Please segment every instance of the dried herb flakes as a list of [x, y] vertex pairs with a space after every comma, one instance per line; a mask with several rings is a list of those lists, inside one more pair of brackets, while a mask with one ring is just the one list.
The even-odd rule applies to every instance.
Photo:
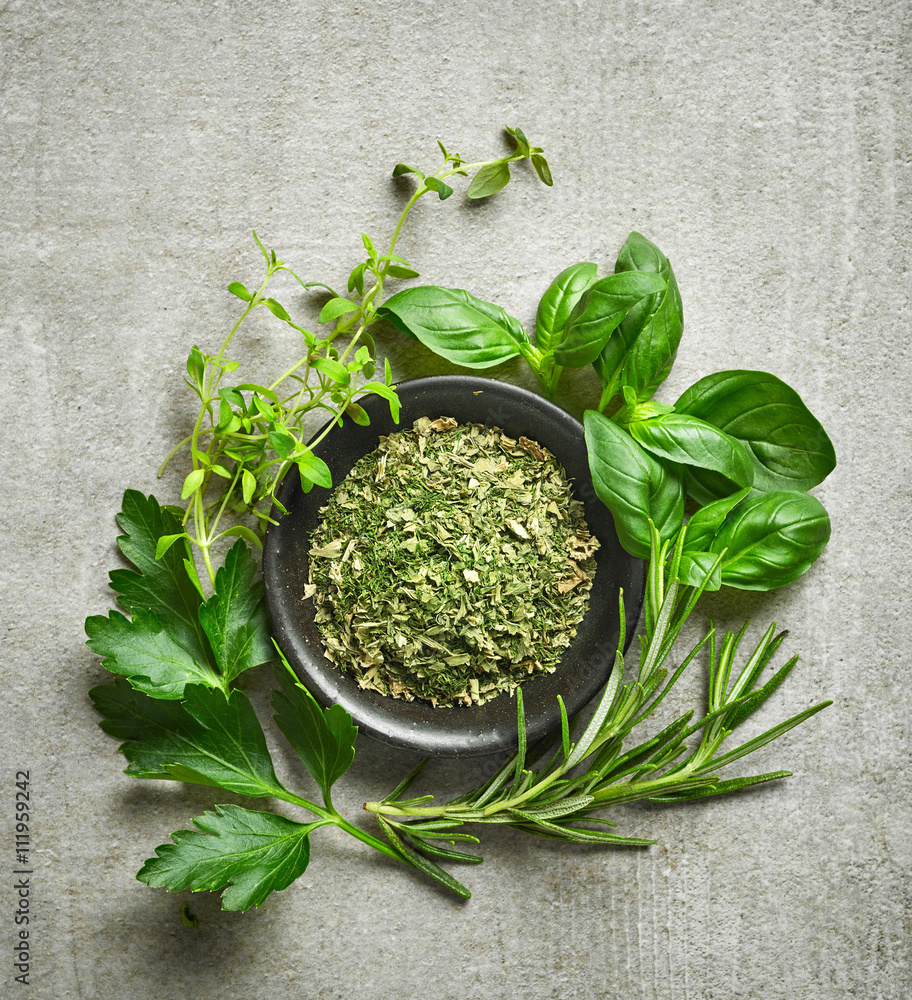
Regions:
[[508, 438], [500, 429], [424, 417], [410, 429], [383, 437], [377, 450], [361, 459], [321, 512], [321, 523], [312, 538], [310, 578], [304, 596], [313, 598], [328, 659], [356, 676], [361, 687], [408, 700], [422, 697], [438, 707], [481, 704], [536, 674], [553, 672], [588, 607], [598, 541], [588, 532], [582, 510], [556, 460], [533, 440]]

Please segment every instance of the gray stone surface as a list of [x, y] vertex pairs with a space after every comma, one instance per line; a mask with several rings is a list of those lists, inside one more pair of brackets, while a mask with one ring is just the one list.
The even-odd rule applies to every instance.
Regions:
[[[492, 3], [160, 2], [8, 2], [0, 10], [3, 434], [0, 584], [5, 608], [2, 663], [2, 993], [15, 994], [12, 788], [16, 769], [29, 768], [33, 791], [32, 988], [38, 997], [513, 998], [904, 998], [910, 994], [909, 543], [910, 515], [909, 224], [912, 18], [907, 3], [796, 2]], [[835, 706], [764, 753], [757, 769], [792, 768], [795, 778], [735, 799], [624, 813], [621, 830], [659, 840], [644, 852], [572, 849], [498, 830], [484, 836], [485, 865], [465, 872], [475, 898], [462, 905], [342, 835], [319, 830], [305, 877], [255, 913], [221, 913], [216, 895], [165, 894], [132, 878], [152, 849], [215, 801], [205, 789], [128, 780], [114, 742], [100, 731], [85, 692], [106, 675], [83, 644], [83, 617], [110, 608], [106, 571], [117, 564], [113, 515], [127, 486], [176, 499], [182, 472], [155, 481], [155, 468], [194, 417], [181, 372], [190, 344], [213, 348], [238, 312], [224, 284], [259, 274], [252, 227], [306, 278], [340, 285], [361, 253], [359, 233], [388, 234], [407, 188], [389, 179], [394, 162], [435, 163], [437, 136], [472, 159], [504, 148], [500, 125], [517, 123], [549, 153], [556, 186], [546, 191], [526, 169], [502, 195], [483, 204], [421, 202], [399, 244], [427, 281], [465, 287], [532, 324], [538, 298], [556, 271], [580, 259], [608, 266], [631, 228], [654, 239], [675, 263], [688, 320], [676, 370], [659, 395], [670, 401], [698, 376], [727, 367], [765, 368], [796, 386], [832, 434], [841, 464], [819, 490], [835, 526], [827, 553], [800, 583], [774, 594], [711, 597], [703, 617], [784, 625], [802, 662], [764, 716], [768, 723], [828, 696]], [[363, 741], [337, 802], [353, 815], [413, 763], [409, 755]], [[263, 316], [236, 347], [258, 373], [276, 372], [292, 355], [294, 341]], [[387, 333], [379, 343], [401, 376], [451, 370]], [[431, 766], [428, 788], [455, 791], [482, 771], [481, 762]], [[320, 302], [289, 287], [282, 296], [312, 325]], [[592, 397], [585, 378], [571, 387], [573, 409]], [[189, 900], [200, 926], [182, 927], [179, 906]], [[251, 689], [264, 706], [266, 678]]]

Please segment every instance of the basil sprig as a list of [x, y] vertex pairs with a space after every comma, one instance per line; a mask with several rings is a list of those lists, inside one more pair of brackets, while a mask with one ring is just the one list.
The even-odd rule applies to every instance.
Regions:
[[689, 542], [679, 563], [680, 581], [695, 584], [713, 567], [707, 588], [773, 589], [799, 578], [819, 556], [830, 535], [829, 519], [821, 503], [805, 492], [822, 482], [836, 465], [835, 450], [825, 431], [795, 390], [770, 373], [742, 370], [707, 375], [684, 392], [673, 406], [651, 398], [673, 368], [684, 326], [681, 295], [669, 260], [652, 242], [633, 231], [619, 253], [613, 273], [599, 277], [596, 264], [583, 262], [564, 268], [551, 283], [538, 305], [534, 343], [519, 321], [494, 304], [481, 301], [468, 292], [434, 286], [413, 287], [397, 293], [377, 311], [397, 328], [454, 363], [479, 370], [523, 356], [548, 396], [554, 395], [563, 369], [593, 367], [603, 386], [598, 404], [585, 415], [586, 440], [595, 491], [611, 512], [622, 545], [633, 555], [646, 559], [649, 549], [648, 521], [653, 523], [663, 541], [673, 539], [686, 521], [685, 513], [727, 498], [732, 500], [708, 537], [708, 519], [699, 520], [701, 547]]

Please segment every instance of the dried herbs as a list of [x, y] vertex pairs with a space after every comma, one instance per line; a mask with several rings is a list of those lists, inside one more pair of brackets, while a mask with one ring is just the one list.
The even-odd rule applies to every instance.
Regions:
[[481, 704], [535, 674], [553, 672], [587, 609], [598, 543], [586, 527], [582, 510], [556, 460], [533, 440], [510, 438], [499, 429], [473, 424], [459, 426], [450, 416], [432, 421], [425, 416], [410, 429], [383, 437], [377, 450], [361, 459], [321, 512], [321, 522], [312, 539], [310, 577], [304, 596], [313, 597], [328, 659], [357, 677], [360, 686], [408, 700], [423, 698], [438, 706]]

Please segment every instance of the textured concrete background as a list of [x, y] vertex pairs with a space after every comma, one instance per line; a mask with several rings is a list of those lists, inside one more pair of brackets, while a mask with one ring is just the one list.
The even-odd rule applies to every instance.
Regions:
[[[30, 768], [34, 793], [33, 996], [49, 997], [504, 998], [906, 998], [910, 992], [909, 558], [910, 500], [909, 243], [911, 14], [904, 0], [864, 5], [847, 0], [492, 3], [116, 2], [8, 2], [0, 9], [3, 435], [0, 581], [4, 598], [0, 940], [12, 941], [12, 785], [16, 768]], [[792, 768], [795, 778], [734, 799], [624, 813], [621, 832], [658, 839], [642, 853], [569, 848], [498, 830], [484, 836], [485, 866], [464, 872], [475, 898], [463, 906], [343, 835], [319, 830], [305, 877], [255, 913], [222, 914], [216, 895], [165, 894], [133, 880], [142, 860], [215, 800], [205, 789], [128, 780], [114, 742], [100, 731], [85, 692], [106, 676], [83, 642], [83, 617], [108, 610], [107, 570], [117, 565], [113, 515], [127, 486], [173, 500], [183, 471], [156, 482], [154, 469], [195, 413], [181, 377], [189, 345], [216, 346], [238, 311], [225, 283], [259, 280], [252, 227], [306, 278], [340, 285], [361, 254], [359, 233], [388, 234], [409, 185], [389, 179], [393, 163], [436, 164], [436, 136], [471, 159], [506, 150], [501, 123], [518, 124], [549, 154], [556, 185], [547, 191], [527, 169], [489, 203], [422, 201], [399, 244], [428, 282], [462, 286], [532, 324], [538, 298], [556, 271], [579, 259], [609, 266], [631, 228], [654, 239], [673, 261], [685, 301], [687, 330], [665, 400], [705, 373], [732, 366], [770, 370], [797, 387], [832, 435], [841, 465], [818, 491], [835, 525], [828, 552], [799, 584], [771, 594], [712, 597], [703, 613], [734, 626], [747, 616], [787, 626], [802, 662], [763, 716], [767, 725], [828, 696], [836, 705], [765, 752], [754, 769]], [[352, 815], [413, 763], [410, 756], [364, 741], [336, 801]], [[295, 344], [266, 316], [249, 326], [237, 351], [262, 373], [281, 371]], [[390, 334], [380, 341], [401, 376], [449, 370]], [[453, 791], [479, 775], [481, 762], [431, 766], [427, 790]], [[281, 297], [312, 325], [320, 302], [288, 287]], [[0, 960], [3, 994], [16, 995], [10, 948]], [[200, 925], [183, 928], [178, 913], [188, 899]], [[581, 379], [570, 406], [584, 405], [592, 385]], [[262, 705], [266, 679], [251, 688]]]

